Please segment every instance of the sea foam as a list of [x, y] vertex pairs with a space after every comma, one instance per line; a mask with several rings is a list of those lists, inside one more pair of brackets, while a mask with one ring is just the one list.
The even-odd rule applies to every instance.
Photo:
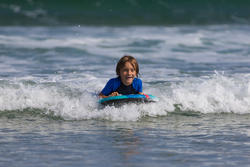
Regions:
[[13, 81], [1, 80], [0, 89], [0, 111], [21, 111], [28, 108], [39, 109], [44, 111], [48, 115], [58, 116], [66, 120], [73, 120], [96, 119], [118, 121], [136, 121], [146, 116], [154, 117], [161, 116], [165, 116], [170, 112], [176, 111], [176, 105], [183, 112], [188, 112], [192, 111], [203, 113], [230, 113], [243, 114], [250, 113], [250, 84], [249, 80], [250, 76], [246, 74], [227, 76], [217, 73], [211, 76], [200, 78], [189, 78], [182, 82], [167, 84], [164, 83], [155, 85], [145, 84], [144, 93], [152, 94], [159, 97], [160, 101], [156, 103], [146, 104], [128, 104], [120, 107], [110, 106], [103, 107], [98, 104], [98, 99], [97, 95], [102, 87], [103, 79], [98, 80], [94, 77], [85, 78], [81, 80], [77, 79], [69, 79], [65, 80], [61, 78], [54, 79], [50, 81], [37, 81], [31, 77], [29, 81], [19, 80]]

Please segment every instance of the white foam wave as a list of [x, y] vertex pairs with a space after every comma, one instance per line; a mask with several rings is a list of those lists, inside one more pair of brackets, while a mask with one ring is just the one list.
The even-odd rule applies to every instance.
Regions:
[[183, 83], [179, 85], [172, 85], [171, 87], [172, 93], [171, 97], [174, 101], [175, 104], [181, 104], [180, 106], [182, 110], [189, 111], [187, 110], [198, 111], [204, 113], [219, 113], [223, 112], [230, 113], [237, 113], [239, 114], [250, 113], [250, 80], [249, 75], [234, 75], [234, 77], [227, 77], [221, 74], [216, 73], [214, 76], [208, 79], [194, 79], [188, 80]]
[[98, 82], [96, 78], [92, 76], [81, 76], [85, 78], [81, 80], [70, 79], [54, 78], [49, 81], [41, 80], [30, 77], [11, 81], [2, 80], [0, 86], [0, 112], [8, 110], [10, 111], [15, 110], [23, 110], [27, 108], [31, 108], [45, 110], [48, 115], [54, 114], [55, 116], [59, 116], [67, 120], [97, 119], [102, 119], [118, 121], [135, 121], [139, 119], [144, 115], [154, 115], [148, 109], [152, 108], [153, 105], [137, 106], [139, 105], [126, 105], [120, 108], [118, 108], [111, 106], [103, 108], [97, 103], [98, 99], [95, 93], [100, 90], [103, 85], [101, 83], [104, 81]]
[[224, 112], [229, 113], [243, 114], [250, 113], [250, 75], [245, 74], [241, 75], [227, 76], [217, 73], [213, 76], [205, 78], [191, 78], [181, 83], [177, 84], [173, 83], [169, 86], [168, 84], [146, 85], [144, 92], [158, 96], [161, 100], [157, 103], [136, 105], [137, 104], [130, 104], [119, 107], [118, 108], [113, 106], [101, 107], [97, 104], [98, 99], [96, 93], [102, 88], [104, 80], [86, 76], [83, 80], [77, 80], [71, 79], [62, 82], [61, 79], [56, 79], [52, 82], [36, 81], [33, 78], [33, 82], [13, 81], [0, 81], [0, 112], [6, 110], [22, 110], [28, 108], [37, 108], [45, 111], [49, 115], [53, 114], [67, 120], [100, 119], [116, 121], [136, 121], [146, 116], [154, 117], [159, 116], [165, 116], [170, 112], [176, 111], [175, 105], [179, 104], [180, 109], [184, 112], [195, 111], [203, 113], [220, 113]]

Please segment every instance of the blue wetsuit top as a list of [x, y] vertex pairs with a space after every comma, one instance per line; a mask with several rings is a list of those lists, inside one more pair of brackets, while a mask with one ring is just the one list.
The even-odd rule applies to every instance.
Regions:
[[118, 78], [113, 78], [108, 81], [106, 85], [101, 92], [103, 95], [107, 96], [111, 94], [113, 92], [118, 92], [118, 93], [123, 95], [134, 94], [139, 94], [137, 93], [142, 92], [142, 81], [138, 78], [134, 78], [133, 83], [131, 85], [127, 86], [122, 83], [120, 79], [120, 77], [116, 77]]

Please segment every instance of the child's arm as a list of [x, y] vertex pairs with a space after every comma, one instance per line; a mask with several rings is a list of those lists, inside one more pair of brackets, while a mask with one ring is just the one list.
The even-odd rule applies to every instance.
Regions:
[[99, 97], [102, 98], [106, 98], [112, 96], [116, 96], [120, 94], [117, 92], [111, 92], [115, 89], [112, 89], [117, 86], [116, 80], [118, 79], [116, 78], [112, 78], [114, 79], [110, 79], [107, 83], [103, 89], [99, 94]]
[[99, 98], [105, 98], [109, 96], [106, 96], [101, 93], [99, 93]]
[[117, 92], [112, 92], [111, 94], [107, 96], [102, 94], [103, 93], [99, 93], [99, 97], [102, 98], [106, 98], [112, 96], [118, 96], [120, 94]]

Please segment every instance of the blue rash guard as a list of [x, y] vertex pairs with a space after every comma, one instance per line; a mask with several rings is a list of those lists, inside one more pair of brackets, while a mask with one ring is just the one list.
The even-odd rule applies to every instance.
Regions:
[[137, 93], [142, 92], [142, 81], [138, 78], [134, 78], [133, 83], [131, 85], [127, 86], [122, 83], [120, 79], [120, 77], [116, 77], [118, 78], [113, 78], [108, 81], [106, 85], [101, 92], [103, 95], [107, 96], [111, 94], [113, 92], [118, 92], [118, 93], [123, 95], [134, 94], [139, 94]]

